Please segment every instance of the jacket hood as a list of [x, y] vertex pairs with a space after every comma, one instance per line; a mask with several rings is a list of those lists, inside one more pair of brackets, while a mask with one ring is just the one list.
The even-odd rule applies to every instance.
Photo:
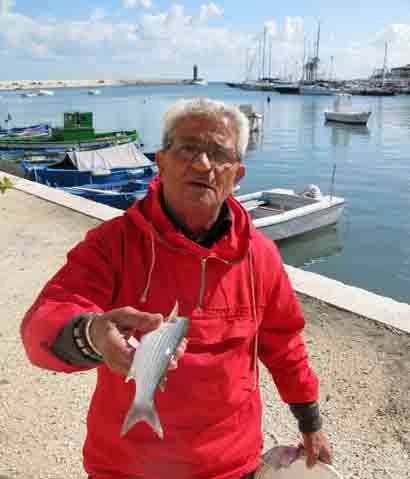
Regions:
[[226, 200], [231, 213], [232, 225], [228, 233], [209, 248], [200, 245], [189, 239], [179, 231], [165, 213], [161, 205], [160, 197], [162, 186], [159, 176], [156, 176], [150, 184], [147, 195], [126, 211], [126, 216], [130, 218], [137, 228], [152, 238], [173, 247], [186, 249], [201, 256], [216, 256], [226, 261], [235, 262], [242, 260], [248, 253], [250, 239], [255, 231], [250, 216], [240, 203], [230, 196]]

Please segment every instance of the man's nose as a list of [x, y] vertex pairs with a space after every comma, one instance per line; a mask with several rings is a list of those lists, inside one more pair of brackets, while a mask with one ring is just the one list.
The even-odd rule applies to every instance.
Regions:
[[209, 157], [207, 152], [203, 151], [202, 150], [195, 158], [193, 162], [193, 166], [196, 170], [201, 171], [208, 171], [213, 168], [212, 167], [212, 163]]

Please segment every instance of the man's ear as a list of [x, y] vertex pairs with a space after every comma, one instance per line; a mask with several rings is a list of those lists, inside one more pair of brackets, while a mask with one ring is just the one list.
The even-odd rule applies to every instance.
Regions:
[[157, 164], [160, 175], [163, 169], [164, 157], [164, 153], [161, 151], [157, 151], [155, 155], [155, 160]]
[[236, 173], [235, 182], [235, 184], [238, 184], [241, 179], [245, 176], [246, 170], [245, 166], [242, 164], [240, 164], [238, 169]]

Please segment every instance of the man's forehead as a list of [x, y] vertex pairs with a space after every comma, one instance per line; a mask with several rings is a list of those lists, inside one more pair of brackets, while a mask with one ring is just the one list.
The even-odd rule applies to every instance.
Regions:
[[217, 137], [235, 136], [235, 130], [232, 125], [230, 119], [226, 117], [215, 118], [206, 116], [192, 115], [191, 116], [187, 116], [179, 120], [176, 125], [175, 134], [178, 138], [203, 138], [205, 139], [211, 135]]

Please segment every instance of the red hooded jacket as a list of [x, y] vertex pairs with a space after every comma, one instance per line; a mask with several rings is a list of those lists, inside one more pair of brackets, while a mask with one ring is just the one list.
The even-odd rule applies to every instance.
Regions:
[[191, 318], [187, 351], [181, 359], [177, 370], [169, 372], [165, 392], [156, 392], [155, 403], [165, 435], [162, 441], [146, 423], [137, 423], [124, 437], [120, 437], [120, 428], [134, 396], [135, 385], [103, 364], [98, 367], [98, 380], [89, 409], [84, 454], [84, 467], [93, 479], [131, 479], [142, 477], [146, 479], [236, 479], [256, 469], [262, 449], [261, 417], [262, 410], [254, 351], [269, 370], [283, 400], [288, 403], [303, 403], [318, 400], [318, 381], [310, 368], [300, 332], [304, 325], [303, 316], [274, 243], [255, 229], [248, 214], [233, 197], [227, 199], [233, 222], [229, 233], [208, 249], [191, 241], [176, 229], [161, 208], [158, 182], [154, 182], [148, 195], [119, 217], [104, 223], [89, 232], [84, 240], [68, 253], [67, 262], [47, 284], [23, 320], [21, 332], [25, 348], [32, 363], [43, 368], [70, 373], [85, 369], [64, 363], [49, 350], [60, 330], [76, 315], [90, 311], [102, 312], [125, 306], [167, 316], [178, 299], [180, 314]]

